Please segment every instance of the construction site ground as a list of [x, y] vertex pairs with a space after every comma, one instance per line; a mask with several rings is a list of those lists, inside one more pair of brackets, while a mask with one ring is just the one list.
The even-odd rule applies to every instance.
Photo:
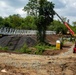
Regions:
[[68, 50], [65, 52], [63, 52], [53, 56], [54, 55], [50, 56], [52, 55], [36, 55], [26, 54], [22, 54], [6, 53], [0, 53], [0, 75], [76, 75], [76, 54], [73, 53], [73, 44], [70, 49], [69, 47]]
[[[43, 55], [39, 55], [27, 54], [21, 54], [9, 52], [0, 52], [0, 75], [76, 75], [76, 53], [73, 53], [73, 51], [74, 43], [68, 42], [66, 42], [64, 46], [61, 50], [54, 50], [52, 51], [46, 50]], [[51, 42], [54, 41], [53, 39]], [[49, 40], [49, 37], [48, 38]]]

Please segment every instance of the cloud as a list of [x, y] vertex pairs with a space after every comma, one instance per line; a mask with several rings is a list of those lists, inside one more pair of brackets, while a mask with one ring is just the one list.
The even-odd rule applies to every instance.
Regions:
[[65, 11], [65, 15], [70, 16], [74, 16], [72, 17], [76, 16], [75, 12], [76, 14], [76, 9], [75, 11], [76, 7], [76, 1], [74, 0], [64, 0], [66, 4], [66, 7], [62, 9]]
[[21, 14], [22, 17], [24, 17], [28, 14], [22, 10], [24, 8], [19, 8], [15, 10], [15, 13]]
[[[61, 16], [65, 17], [70, 20], [71, 25], [73, 21], [76, 21], [76, 0], [48, 0], [51, 1], [54, 3], [55, 3], [55, 11]], [[59, 18], [55, 16], [55, 19], [59, 19]]]
[[62, 2], [62, 0], [49, 0], [47, 1], [51, 1], [55, 4], [55, 8], [58, 9], [64, 8], [66, 6], [65, 2]]
[[24, 4], [25, 6], [27, 2], [28, 4], [28, 0], [0, 0], [1, 1], [5, 2], [6, 4], [12, 7], [18, 8], [23, 6]]
[[15, 14], [19, 14], [23, 17], [26, 16], [26, 12], [25, 12], [22, 10], [24, 7], [28, 2], [28, 0], [0, 0], [0, 16], [5, 17], [9, 17], [7, 16]]
[[[22, 17], [26, 16], [26, 12], [25, 12], [22, 10], [26, 4], [27, 4], [29, 0], [0, 0], [0, 16], [5, 17], [6, 17], [10, 15], [16, 14], [20, 14]], [[70, 23], [72, 23], [72, 21], [76, 21], [76, 0], [49, 0], [47, 1], [52, 1], [55, 5], [55, 10], [60, 16], [67, 17], [67, 19], [70, 19]], [[59, 18], [55, 16], [56, 20], [57, 19]]]

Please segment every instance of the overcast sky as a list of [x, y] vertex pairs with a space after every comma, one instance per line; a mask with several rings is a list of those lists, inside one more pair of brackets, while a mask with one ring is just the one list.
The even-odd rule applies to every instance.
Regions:
[[[0, 0], [0, 16], [5, 17], [9, 17], [7, 16], [15, 14], [19, 14], [23, 17], [27, 16], [26, 15], [26, 14], [23, 10], [22, 12], [23, 7], [27, 4], [29, 0]], [[71, 24], [73, 21], [76, 21], [76, 0], [48, 0], [51, 1], [55, 4], [55, 10], [60, 16], [67, 17], [67, 19], [71, 20], [70, 21]], [[57, 19], [59, 18], [55, 16], [56, 20]]]

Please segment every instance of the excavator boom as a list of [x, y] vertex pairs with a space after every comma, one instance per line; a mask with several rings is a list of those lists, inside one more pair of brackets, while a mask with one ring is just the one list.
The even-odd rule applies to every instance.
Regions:
[[69, 26], [67, 22], [64, 22], [64, 24], [68, 29], [73, 36], [74, 36], [75, 33], [74, 32]]
[[71, 34], [72, 35], [74, 36], [75, 35], [74, 31], [70, 28], [67, 22], [64, 22], [62, 18], [54, 11], [56, 15], [60, 18], [63, 23], [67, 28]]

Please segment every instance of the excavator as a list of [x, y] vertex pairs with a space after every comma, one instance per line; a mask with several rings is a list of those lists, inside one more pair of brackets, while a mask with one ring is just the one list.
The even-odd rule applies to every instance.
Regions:
[[59, 17], [62, 22], [67, 28], [72, 36], [76, 36], [76, 35], [73, 30], [69, 27], [68, 23], [63, 21], [63, 19], [54, 11], [57, 16]]
[[[67, 22], [64, 22], [62, 18], [54, 11], [57, 16], [59, 17], [62, 22], [67, 28], [72, 36], [76, 38], [76, 34], [74, 32], [69, 26]], [[76, 40], [75, 43], [73, 50], [73, 53], [76, 53]]]

